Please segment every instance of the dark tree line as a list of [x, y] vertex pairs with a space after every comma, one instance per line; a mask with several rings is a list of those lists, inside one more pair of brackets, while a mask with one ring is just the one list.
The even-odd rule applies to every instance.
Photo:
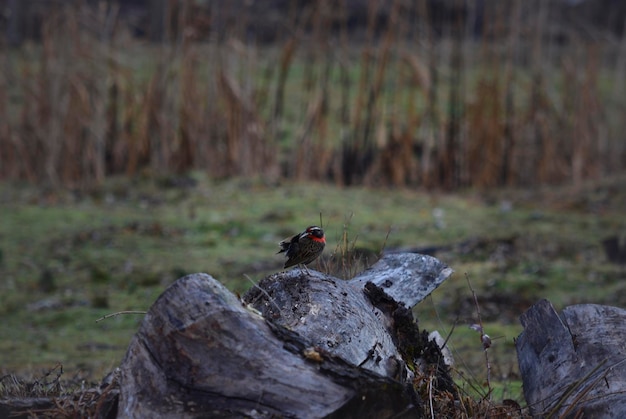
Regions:
[[[158, 42], [176, 38], [178, 19], [184, 5], [191, 8], [196, 22], [195, 29], [198, 38], [205, 38], [212, 34], [225, 35], [234, 27], [245, 25], [247, 32], [259, 42], [270, 42], [289, 35], [284, 23], [294, 14], [313, 7], [317, 0], [268, 0], [260, 2], [207, 0], [200, 2], [189, 0], [108, 0], [104, 3], [96, 0], [0, 0], [0, 27], [6, 35], [6, 44], [16, 47], [28, 39], [37, 41], [41, 39], [41, 25], [47, 15], [70, 3], [72, 8], [85, 6], [100, 7], [104, 4], [117, 9], [122, 22], [130, 28], [134, 36]], [[572, 31], [581, 34], [603, 32], [621, 36], [626, 18], [626, 2], [619, 0], [530, 0], [538, 2], [548, 1], [551, 8], [556, 35], [566, 41]], [[494, 0], [421, 0], [416, 3], [412, 0], [396, 0], [408, 7], [414, 6], [425, 8], [430, 25], [438, 36], [449, 34], [459, 22], [470, 22], [476, 36], [483, 36], [485, 10], [494, 7]], [[370, 0], [332, 0], [337, 3], [335, 29], [346, 23], [351, 33], [363, 32], [367, 24]], [[377, 9], [379, 27], [385, 27], [393, 2], [388, 2]], [[243, 15], [258, 17], [253, 20], [248, 19], [243, 23], [239, 17]]]

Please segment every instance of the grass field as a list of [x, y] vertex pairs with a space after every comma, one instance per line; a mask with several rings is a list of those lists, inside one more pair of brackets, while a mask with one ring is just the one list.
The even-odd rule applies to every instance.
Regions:
[[453, 195], [433, 194], [407, 189], [340, 188], [314, 183], [276, 183], [239, 179], [215, 182], [198, 173], [188, 177], [169, 177], [156, 180], [117, 178], [89, 191], [52, 190], [4, 183], [0, 187], [0, 376], [42, 377], [60, 362], [65, 379], [97, 381], [120, 363], [130, 339], [141, 321], [142, 315], [120, 315], [95, 323], [103, 315], [124, 310], [147, 310], [160, 293], [177, 278], [191, 272], [207, 272], [239, 294], [268, 274], [281, 269], [283, 258], [276, 254], [278, 241], [319, 221], [321, 212], [328, 241], [324, 259], [312, 268], [323, 270], [339, 265], [331, 259], [345, 257], [347, 249], [364, 258], [361, 262], [332, 272], [338, 275], [352, 274], [385, 249], [419, 249], [436, 247], [436, 256], [457, 272], [414, 311], [421, 327], [451, 335], [449, 342], [454, 352], [459, 384], [473, 394], [486, 394], [486, 362], [477, 333], [467, 326], [478, 321], [470, 284], [478, 296], [483, 323], [494, 343], [488, 354], [497, 391], [492, 397], [521, 399], [513, 339], [522, 331], [517, 317], [540, 298], [548, 298], [559, 309], [574, 303], [599, 303], [626, 307], [626, 268], [607, 263], [600, 241], [609, 236], [626, 234], [626, 182], [619, 178], [573, 190], [565, 188], [534, 192], [510, 191], [489, 192], [467, 191]]

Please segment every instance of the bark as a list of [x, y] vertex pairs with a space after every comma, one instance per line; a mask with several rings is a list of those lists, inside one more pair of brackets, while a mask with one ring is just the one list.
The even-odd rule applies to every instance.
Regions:
[[[151, 308], [133, 339], [121, 367], [119, 417], [170, 417], [175, 418], [224, 417], [414, 417], [422, 414], [421, 400], [411, 385], [416, 365], [438, 371], [436, 391], [456, 392], [438, 348], [418, 331], [408, 304], [414, 304], [437, 287], [452, 271], [432, 257], [410, 254], [393, 254], [385, 257], [371, 269], [348, 282], [311, 270], [294, 269], [269, 276], [252, 289], [240, 300], [209, 275], [195, 274], [180, 279], [167, 289]], [[400, 302], [390, 296], [397, 295]]]
[[559, 315], [547, 300], [542, 300], [524, 313], [520, 318], [525, 329], [516, 341], [516, 345], [520, 369], [523, 380], [524, 394], [531, 413], [535, 417], [626, 417], [626, 310], [614, 307], [591, 304], [569, 306]]

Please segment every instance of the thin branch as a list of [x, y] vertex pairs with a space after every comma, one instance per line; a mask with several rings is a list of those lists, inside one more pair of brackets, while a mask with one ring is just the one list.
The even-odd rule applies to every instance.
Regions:
[[96, 320], [96, 323], [109, 318], [111, 317], [115, 317], [119, 315], [126, 314], [147, 314], [147, 311], [121, 311], [114, 313], [108, 314]]
[[468, 274], [466, 272], [465, 276], [469, 287], [472, 293], [476, 309], [479, 325], [479, 330], [481, 342], [483, 346], [485, 357], [487, 371], [487, 375], [486, 379], [488, 387], [488, 398], [492, 397], [491, 396], [492, 390], [490, 379], [491, 375], [491, 366], [488, 355], [488, 350], [491, 345], [491, 339], [484, 331], [480, 309], [476, 293], [471, 284]]

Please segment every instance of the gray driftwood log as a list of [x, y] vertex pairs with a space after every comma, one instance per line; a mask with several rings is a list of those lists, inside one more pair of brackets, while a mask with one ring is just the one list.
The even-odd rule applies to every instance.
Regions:
[[133, 338], [121, 367], [119, 417], [170, 417], [175, 418], [224, 417], [414, 417], [422, 411], [421, 401], [412, 386], [413, 369], [420, 364], [438, 371], [436, 391], [455, 391], [437, 346], [418, 331], [409, 308], [431, 292], [453, 272], [433, 257], [411, 254], [394, 254], [387, 256], [353, 280], [345, 281], [310, 270], [296, 269], [268, 276], [240, 300], [208, 274], [194, 274], [178, 280], [164, 292], [149, 310], [138, 332]]
[[523, 380], [524, 394], [531, 413], [534, 417], [595, 418], [626, 418], [626, 310], [614, 307], [591, 304], [569, 306], [559, 315], [547, 300], [542, 300], [524, 313], [520, 318], [525, 329], [516, 341], [520, 370]]

